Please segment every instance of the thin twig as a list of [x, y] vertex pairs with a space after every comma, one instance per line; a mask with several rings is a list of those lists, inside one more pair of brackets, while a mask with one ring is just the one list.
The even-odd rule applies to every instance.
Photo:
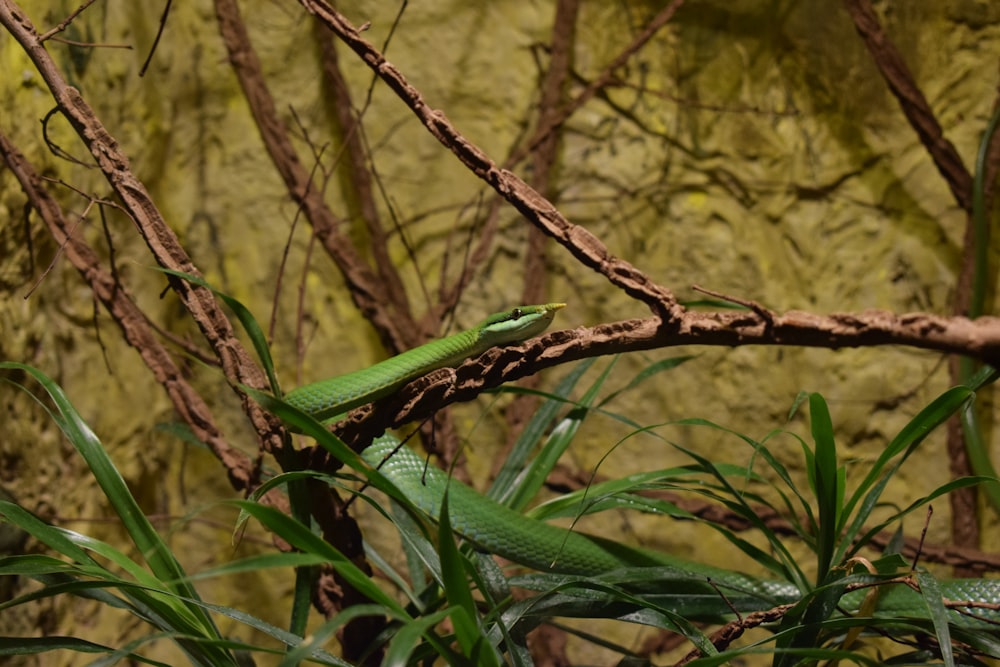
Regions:
[[917, 549], [912, 562], [911, 568], [914, 572], [916, 570], [922, 553], [924, 541], [925, 541], [929, 526], [933, 513], [933, 505], [928, 505], [925, 518], [925, 522], [922, 528]]
[[132, 50], [133, 46], [129, 44], [120, 44], [93, 42], [86, 42], [53, 36], [49, 39], [54, 42], [63, 43], [69, 45], [90, 48], [104, 48], [115, 49]]
[[39, 36], [38, 40], [43, 43], [57, 33], [66, 29], [72, 21], [97, 0], [85, 0], [85, 2], [54, 27]]
[[746, 307], [755, 313], [765, 321], [766, 331], [773, 329], [774, 323], [774, 313], [755, 301], [719, 292], [693, 284], [692, 289], [710, 296]]
[[28, 300], [34, 292], [49, 274], [55, 266], [62, 255], [67, 245], [73, 237], [77, 229], [85, 220], [94, 204], [94, 200], [91, 200], [87, 205], [83, 213], [79, 216], [77, 221], [68, 230], [66, 236], [58, 247], [56, 252], [47, 266], [23, 296], [23, 300]]
[[157, 32], [148, 54], [139, 71], [139, 76], [143, 77], [145, 74], [162, 36], [165, 30], [167, 18], [169, 14], [172, 4], [172, 0], [166, 0], [163, 11], [160, 18]]

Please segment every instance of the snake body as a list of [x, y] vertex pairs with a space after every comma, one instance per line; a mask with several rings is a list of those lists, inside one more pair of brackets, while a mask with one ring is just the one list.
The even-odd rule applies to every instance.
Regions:
[[479, 549], [539, 571], [588, 576], [624, 568], [655, 567], [691, 595], [706, 594], [714, 601], [713, 608], [721, 608], [720, 594], [705, 584], [708, 578], [744, 611], [763, 609], [800, 599], [801, 594], [797, 587], [786, 582], [762, 580], [739, 573], [686, 560], [663, 553], [640, 549], [576, 531], [572, 531], [526, 517], [509, 508], [483, 496], [438, 468], [426, 465], [423, 458], [391, 436], [382, 436], [362, 452], [362, 458], [389, 478], [411, 502], [433, 519], [440, 516], [444, 488], [448, 489], [450, 521], [454, 530]]
[[522, 341], [537, 335], [546, 329], [558, 310], [566, 306], [562, 302], [531, 306], [524, 306], [491, 315], [474, 328], [414, 348], [364, 369], [294, 389], [284, 397], [286, 402], [311, 415], [319, 421], [326, 421], [344, 412], [390, 395], [411, 380], [440, 368], [455, 366], [465, 359], [478, 355], [495, 346]]
[[[676, 610], [691, 617], [719, 618], [736, 609], [745, 613], [798, 602], [804, 594], [791, 582], [764, 579], [659, 552], [636, 548], [529, 518], [480, 494], [438, 468], [427, 465], [423, 457], [390, 436], [382, 436], [362, 452], [362, 458], [389, 478], [411, 502], [434, 520], [440, 516], [444, 491], [447, 487], [449, 502], [449, 519], [453, 530], [481, 550], [539, 571], [588, 576], [628, 568], [658, 568], [654, 576], [667, 581], [673, 596], [685, 595], [688, 600]], [[927, 608], [920, 594], [902, 583], [882, 588], [877, 614], [927, 618]], [[967, 578], [940, 581], [943, 597], [956, 601], [1000, 602], [1000, 581]], [[979, 609], [976, 618], [951, 611], [948, 617], [954, 624], [968, 628], [996, 632], [1000, 612]], [[858, 610], [868, 589], [861, 589], [841, 597], [840, 608]]]
[[[624, 568], [655, 567], [678, 573], [681, 587], [687, 580], [692, 596], [709, 595], [724, 615], [731, 605], [743, 612], [799, 601], [804, 593], [790, 582], [762, 579], [662, 553], [638, 549], [530, 519], [482, 495], [425, 462], [423, 458], [390, 436], [384, 436], [362, 451], [362, 457], [394, 483], [412, 503], [435, 520], [440, 516], [442, 498], [448, 489], [450, 522], [454, 531], [480, 549], [537, 570], [575, 575], [593, 575]], [[519, 307], [490, 316], [474, 328], [413, 349], [362, 370], [295, 389], [284, 397], [286, 402], [322, 421], [392, 393], [409, 381], [435, 369], [455, 365], [494, 346], [519, 342], [543, 332], [563, 303]], [[980, 579], [953, 579], [940, 582], [942, 593], [947, 599], [989, 603], [1000, 603], [1000, 581]], [[878, 612], [927, 619], [928, 611], [922, 596], [904, 585], [888, 587], [879, 602]], [[996, 631], [1000, 611], [976, 610], [984, 621], [951, 611], [948, 618], [958, 625]], [[841, 608], [858, 609], [864, 591], [842, 597]], [[725, 593], [725, 607], [721, 607], [720, 590]]]

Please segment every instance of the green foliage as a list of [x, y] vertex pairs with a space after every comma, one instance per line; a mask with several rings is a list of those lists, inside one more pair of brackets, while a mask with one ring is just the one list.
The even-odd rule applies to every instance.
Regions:
[[[980, 478], [955, 480], [879, 520], [874, 513], [895, 474], [935, 427], [970, 403], [972, 387], [955, 387], [934, 400], [901, 430], [858, 481], [838, 459], [833, 422], [825, 401], [817, 394], [802, 394], [788, 416], [807, 406], [811, 427], [810, 442], [781, 428], [758, 440], [701, 418], [641, 426], [608, 408], [611, 401], [685, 361], [687, 357], [655, 362], [620, 389], [604, 393], [614, 362], [607, 365], [576, 401], [571, 398], [593, 361], [578, 365], [550, 392], [509, 457], [488, 495], [520, 511], [532, 503], [558, 460], [591, 418], [612, 418], [634, 429], [622, 442], [641, 437], [686, 453], [691, 463], [598, 482], [535, 506], [527, 513], [540, 520], [628, 509], [663, 515], [666, 520], [700, 520], [649, 490], [693, 492], [722, 507], [752, 527], [748, 535], [718, 523], [706, 523], [746, 558], [734, 571], [763, 568], [802, 592], [793, 604], [755, 611], [738, 590], [705, 588], [704, 578], [671, 566], [628, 568], [586, 576], [506, 571], [454, 534], [446, 502], [439, 517], [426, 517], [395, 486], [311, 417], [262, 392], [250, 391], [255, 399], [345, 463], [350, 472], [335, 476], [306, 471], [278, 474], [246, 501], [229, 501], [241, 511], [237, 526], [252, 518], [293, 546], [296, 552], [247, 558], [189, 576], [141, 512], [100, 443], [56, 384], [35, 368], [5, 363], [0, 368], [24, 370], [37, 380], [53, 404], [49, 413], [85, 460], [144, 560], [141, 564], [107, 543], [42, 522], [12, 502], [0, 502], [0, 515], [61, 556], [15, 555], [0, 560], [0, 575], [30, 576], [42, 587], [0, 605], [1, 610], [42, 598], [64, 595], [83, 596], [143, 620], [149, 633], [121, 647], [101, 646], [80, 638], [0, 639], [0, 656], [66, 650], [104, 655], [100, 665], [126, 659], [158, 665], [142, 654], [150, 642], [173, 640], [194, 665], [236, 665], [253, 655], [281, 655], [281, 664], [348, 664], [324, 650], [338, 629], [364, 614], [387, 617], [383, 664], [415, 664], [439, 658], [452, 665], [531, 665], [527, 634], [544, 622], [560, 625], [559, 618], [608, 618], [679, 633], [702, 655], [689, 664], [714, 666], [752, 655], [770, 655], [774, 665], [810, 664], [823, 660], [851, 660], [859, 664], [978, 664], [978, 655], [1000, 656], [1000, 639], [987, 625], [957, 615], [943, 603], [950, 586], [890, 553], [872, 561], [870, 570], [859, 570], [858, 553], [876, 533], [951, 490], [980, 482]], [[291, 619], [288, 630], [276, 628], [240, 610], [210, 604], [199, 598], [194, 581], [262, 568], [296, 568], [300, 575], [326, 563], [371, 601], [344, 611], [303, 638], [301, 620]], [[405, 570], [396, 571], [391, 557], [369, 549], [369, 557], [397, 590], [390, 594], [322, 538], [314, 527], [254, 500], [272, 488], [294, 488], [310, 477], [350, 490], [362, 479], [369, 486], [359, 497], [395, 527], [407, 556]], [[682, 425], [697, 442], [732, 436], [747, 446], [748, 465], [718, 462], [664, 435]], [[223, 638], [214, 622], [220, 616], [235, 620], [275, 640], [274, 646], [252, 645]], [[776, 453], [778, 438], [796, 441], [807, 465], [808, 488], [800, 487]], [[771, 633], [736, 647], [731, 639], [713, 639], [696, 621], [727, 622], [735, 637], [751, 627], [766, 627]], [[582, 640], [618, 652], [630, 665], [644, 662], [629, 649], [596, 634], [566, 627]], [[785, 518], [795, 535], [781, 535], [759, 516], [763, 506]], [[797, 558], [794, 543], [806, 544], [816, 556], [810, 568]], [[920, 594], [897, 582], [903, 578], [919, 586]], [[871, 644], [872, 637], [888, 637], [898, 643]], [[996, 620], [1000, 611], [983, 613]]]
[[[79, 638], [49, 637], [27, 641], [20, 638], [1, 638], [3, 654], [27, 654], [61, 650], [106, 654], [101, 664], [112, 664], [124, 658], [149, 664], [159, 664], [144, 657], [140, 651], [145, 644], [164, 639], [177, 643], [193, 665], [217, 666], [241, 664], [240, 653], [260, 651], [273, 653], [277, 650], [228, 640], [218, 632], [212, 613], [221, 613], [249, 625], [284, 644], [296, 645], [302, 640], [237, 610], [216, 607], [203, 602], [173, 553], [146, 518], [95, 434], [90, 430], [58, 385], [38, 370], [22, 364], [0, 362], [0, 370], [23, 370], [39, 382], [54, 406], [41, 402], [86, 463], [145, 563], [137, 562], [115, 547], [85, 535], [44, 523], [14, 503], [0, 500], [0, 518], [19, 527], [62, 558], [40, 555], [15, 555], [0, 559], [0, 576], [28, 576], [43, 585], [40, 589], [0, 604], [0, 611], [41, 598], [66, 595], [88, 598], [135, 616], [151, 628], [150, 634], [122, 647], [106, 647]], [[290, 560], [253, 561], [252, 567], [300, 565], [302, 556], [289, 554]], [[321, 664], [342, 665], [346, 663], [321, 650], [310, 657]], [[216, 573], [220, 575], [248, 566], [234, 563]]]
[[[494, 561], [468, 550], [466, 559], [455, 556], [447, 514], [438, 517], [441, 570], [431, 567], [431, 583], [422, 590], [405, 590], [405, 596], [423, 602], [422, 613], [446, 614], [453, 619], [457, 641], [468, 660], [486, 655], [484, 644], [511, 664], [531, 664], [525, 638], [531, 629], [560, 617], [611, 618], [681, 633], [704, 655], [690, 664], [721, 664], [743, 655], [770, 653], [776, 666], [848, 659], [864, 664], [885, 664], [886, 659], [922, 663], [935, 659], [923, 649], [886, 654], [894, 644], [866, 647], [870, 637], [891, 637], [904, 645], [934, 636], [943, 648], [936, 658], [947, 664], [976, 664], [976, 654], [1000, 655], [996, 635], [982, 632], [988, 625], [967, 625], [941, 601], [942, 584], [922, 570], [911, 573], [905, 559], [889, 554], [872, 562], [873, 571], [857, 573], [847, 564], [873, 535], [946, 492], [982, 481], [972, 478], [949, 483], [872, 526], [873, 513], [893, 476], [932, 430], [971, 399], [972, 391], [961, 387], [942, 394], [906, 426], [853, 488], [837, 456], [833, 423], [824, 399], [816, 394], [804, 396], [812, 426], [812, 443], [799, 440], [808, 467], [810, 487], [801, 489], [769, 446], [784, 431], [774, 431], [762, 443], [705, 420], [686, 420], [636, 429], [629, 437], [663, 437], [657, 432], [672, 425], [694, 426], [738, 437], [749, 446], [748, 458], [766, 463], [766, 474], [748, 467], [717, 463], [689, 448], [673, 443], [692, 458], [694, 464], [601, 482], [535, 507], [530, 513], [537, 518], [571, 517], [624, 508], [691, 520], [695, 518], [670, 503], [641, 494], [651, 489], [687, 490], [713, 500], [753, 525], [756, 537], [766, 539], [767, 549], [724, 526], [709, 524], [746, 555], [746, 569], [761, 565], [804, 591], [800, 602], [762, 622], [774, 634], [736, 649], [724, 641], [718, 647], [691, 621], [730, 602], [738, 606], [741, 598], [698, 598], [682, 587], [691, 579], [668, 568], [617, 571], [582, 577], [548, 573], [498, 575]], [[533, 442], [519, 441], [489, 494], [513, 507], [526, 506], [588, 417], [602, 414], [629, 423], [626, 417], [612, 413], [596, 398], [609, 377], [605, 369], [577, 402], [568, 398], [586, 368], [576, 368], [549, 396], [526, 431], [533, 434]], [[413, 522], [412, 507], [395, 524], [404, 543], [414, 552], [428, 552], [434, 543], [425, 521]], [[757, 514], [761, 504], [782, 514], [796, 532], [794, 540], [776, 533]], [[792, 541], [805, 542], [816, 554], [816, 572], [807, 573], [793, 554]], [[393, 581], [425, 581], [425, 559], [409, 559], [410, 572], [392, 572]], [[596, 635], [567, 628], [584, 640], [615, 650], [635, 664], [631, 650]], [[914, 581], [923, 593], [901, 594], [900, 577]], [[513, 586], [533, 593], [515, 600], [505, 593]], [[426, 655], [420, 644], [413, 645], [412, 656]], [[422, 643], [419, 633], [409, 632], [406, 637]], [[751, 628], [758, 620], [733, 621]]]

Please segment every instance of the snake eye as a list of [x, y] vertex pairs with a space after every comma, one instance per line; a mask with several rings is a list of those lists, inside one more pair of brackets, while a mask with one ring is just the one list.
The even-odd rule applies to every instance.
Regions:
[[521, 318], [523, 314], [522, 310], [519, 308], [514, 308], [511, 312], [511, 318], [512, 320], [516, 320]]

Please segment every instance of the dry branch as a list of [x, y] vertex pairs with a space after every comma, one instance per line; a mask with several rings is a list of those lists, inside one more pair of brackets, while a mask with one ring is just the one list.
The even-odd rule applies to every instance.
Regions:
[[137, 350], [154, 377], [165, 389], [179, 415], [199, 440], [207, 444], [223, 466], [234, 489], [248, 493], [256, 484], [253, 463], [245, 454], [230, 446], [218, 428], [207, 404], [191, 386], [128, 291], [113, 275], [102, 268], [97, 254], [81, 237], [73, 235], [62, 209], [48, 191], [38, 173], [4, 133], [0, 132], [0, 154], [9, 169], [14, 173], [32, 206], [40, 215], [56, 242], [65, 249], [66, 256], [121, 329], [125, 340]]
[[877, 66], [892, 93], [897, 99], [904, 114], [930, 155], [934, 163], [949, 187], [958, 205], [968, 213], [972, 211], [972, 176], [963, 163], [954, 145], [945, 137], [941, 126], [900, 53], [886, 33], [868, 0], [843, 0], [856, 29], [872, 56], [873, 63]]
[[604, 276], [614, 285], [645, 304], [665, 322], [670, 322], [681, 311], [670, 291], [652, 281], [633, 265], [612, 255], [602, 241], [586, 229], [572, 224], [545, 198], [515, 174], [498, 166], [489, 156], [458, 131], [442, 111], [431, 108], [417, 89], [370, 43], [361, 37], [360, 32], [338, 12], [321, 0], [302, 0], [303, 6], [323, 22], [342, 40], [400, 97], [432, 135], [451, 151], [478, 177], [486, 182], [530, 221], [566, 248], [581, 263]]
[[[0, 22], [19, 43], [44, 79], [59, 108], [89, 150], [145, 242], [155, 260], [161, 267], [198, 276], [199, 272], [152, 200], [144, 185], [131, 170], [129, 160], [77, 89], [69, 85], [41, 41], [29, 19], [12, 0], [0, 0]], [[171, 276], [168, 280], [215, 353], [227, 378], [235, 389], [240, 384], [262, 389], [268, 387], [263, 372], [254, 362], [241, 343], [211, 290]], [[264, 441], [276, 448], [280, 446], [277, 421], [241, 394], [252, 422]]]
[[316, 235], [344, 278], [355, 303], [364, 316], [374, 326], [386, 348], [398, 352], [420, 342], [411, 337], [416, 328], [405, 312], [391, 312], [382, 298], [383, 290], [374, 274], [354, 250], [353, 246], [339, 230], [341, 222], [324, 201], [322, 192], [316, 187], [293, 145], [264, 79], [263, 71], [252, 45], [235, 0], [216, 0], [215, 7], [220, 31], [233, 68], [272, 162], [285, 184], [291, 198], [302, 208]]
[[994, 365], [1000, 363], [1000, 318], [984, 317], [974, 320], [921, 313], [898, 315], [882, 310], [868, 310], [857, 313], [840, 313], [823, 316], [796, 310], [766, 318], [754, 312], [710, 313], [683, 311], [675, 325], [666, 329], [658, 318], [624, 320], [585, 328], [554, 332], [517, 347], [495, 348], [455, 369], [441, 369], [413, 382], [394, 395], [375, 404], [374, 409], [357, 409], [342, 431], [346, 440], [361, 448], [388, 428], [426, 417], [443, 406], [471, 400], [484, 391], [521, 378], [545, 368], [590, 357], [686, 345], [715, 346], [777, 345], [834, 348], [898, 345], [974, 356]]

